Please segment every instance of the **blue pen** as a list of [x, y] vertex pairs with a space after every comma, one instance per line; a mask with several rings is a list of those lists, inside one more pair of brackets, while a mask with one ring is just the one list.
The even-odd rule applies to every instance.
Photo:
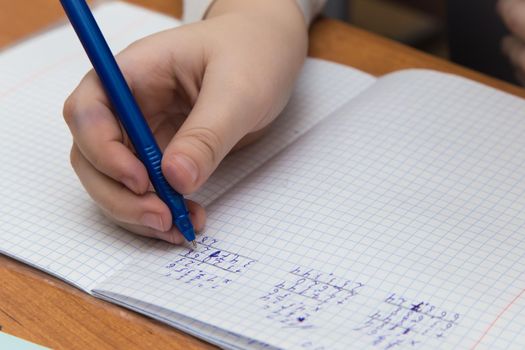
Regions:
[[116, 61], [85, 0], [60, 0], [63, 7], [68, 17], [99, 77], [120, 121], [127, 133], [140, 159], [144, 164], [157, 194], [169, 207], [173, 218], [173, 223], [190, 243], [195, 247], [195, 234], [183, 196], [176, 192], [169, 184], [163, 175], [161, 169], [162, 153], [130, 90]]

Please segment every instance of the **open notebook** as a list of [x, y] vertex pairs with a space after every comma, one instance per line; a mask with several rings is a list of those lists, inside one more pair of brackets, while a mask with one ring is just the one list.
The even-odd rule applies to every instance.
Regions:
[[[71, 137], [61, 117], [62, 102], [90, 66], [71, 28], [63, 26], [6, 50], [0, 57], [0, 161], [0, 251], [54, 275], [91, 294], [146, 314], [225, 348], [350, 349], [502, 348], [525, 347], [525, 101], [458, 77], [427, 71], [403, 71], [377, 79], [350, 68], [316, 60], [307, 61], [289, 105], [266, 137], [254, 145], [229, 157], [209, 182], [194, 198], [207, 206], [209, 219], [195, 251], [133, 236], [107, 221], [88, 197], [68, 164]], [[95, 13], [115, 52], [137, 38], [179, 24], [170, 18], [118, 2], [100, 6]]]

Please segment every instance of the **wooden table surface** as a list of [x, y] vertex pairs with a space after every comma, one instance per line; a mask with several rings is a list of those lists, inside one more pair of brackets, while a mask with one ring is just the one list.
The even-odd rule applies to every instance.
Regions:
[[[108, 348], [195, 349], [210, 349], [214, 347], [185, 334], [135, 313], [94, 298], [57, 279], [8, 258], [0, 255], [0, 325], [3, 331], [52, 348], [83, 349], [90, 348], [103, 349]], [[429, 68], [462, 75], [525, 98], [525, 90], [480, 74], [336, 21], [321, 19], [316, 22], [311, 31], [310, 55], [352, 66], [375, 75], [379, 75], [405, 68]], [[27, 1], [0, 0], [0, 47], [6, 46], [44, 29], [64, 18], [58, 0], [31, 0], [31, 4]], [[168, 0], [128, 0], [130, 2], [146, 6], [178, 17], [182, 11], [181, 1]]]

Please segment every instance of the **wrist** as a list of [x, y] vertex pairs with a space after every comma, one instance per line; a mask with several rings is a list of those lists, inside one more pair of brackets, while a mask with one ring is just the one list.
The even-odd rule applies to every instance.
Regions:
[[280, 38], [288, 40], [292, 44], [298, 44], [306, 54], [308, 39], [308, 26], [301, 9], [295, 0], [215, 0], [209, 8], [205, 15], [204, 19], [210, 19], [223, 16], [234, 15], [240, 16], [262, 28], [267, 28], [279, 34]]
[[277, 17], [286, 17], [291, 20], [294, 20], [293, 17], [299, 17], [304, 19], [304, 15], [296, 0], [252, 0], [248, 1], [244, 0], [214, 0], [204, 15], [204, 19], [235, 12], [235, 13], [244, 12], [246, 13], [255, 12], [263, 14], [268, 14]]

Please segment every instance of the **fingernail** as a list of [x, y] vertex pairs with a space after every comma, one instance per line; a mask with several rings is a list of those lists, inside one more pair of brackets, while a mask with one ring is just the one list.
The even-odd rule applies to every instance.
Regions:
[[[197, 181], [198, 175], [198, 169], [194, 161], [185, 155], [183, 154], [176, 155], [174, 160], [175, 168], [175, 172], [183, 170], [191, 180], [191, 184], [193, 184]], [[175, 176], [179, 179], [182, 178], [178, 175]]]
[[158, 231], [164, 231], [164, 229], [160, 215], [152, 213], [146, 213], [141, 217], [140, 221], [142, 225], [149, 227]]

